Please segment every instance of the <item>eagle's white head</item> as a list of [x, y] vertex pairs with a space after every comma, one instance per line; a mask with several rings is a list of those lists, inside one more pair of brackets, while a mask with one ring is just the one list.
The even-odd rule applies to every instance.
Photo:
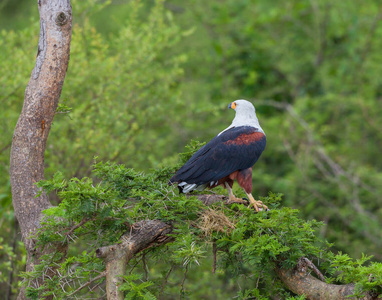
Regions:
[[250, 126], [258, 128], [259, 131], [265, 134], [259, 123], [258, 118], [257, 119], [255, 108], [252, 103], [246, 100], [237, 100], [235, 101], [230, 103], [228, 107], [233, 109], [237, 112], [236, 113], [235, 117], [231, 124], [226, 130], [233, 127], [246, 126]]

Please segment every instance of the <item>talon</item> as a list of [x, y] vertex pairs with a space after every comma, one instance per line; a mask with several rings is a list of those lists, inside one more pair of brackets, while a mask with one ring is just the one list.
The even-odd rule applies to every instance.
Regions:
[[235, 203], [242, 204], [247, 204], [248, 202], [249, 201], [243, 198], [242, 200], [242, 198], [230, 197], [226, 202], [226, 204], [231, 204]]
[[259, 213], [259, 208], [257, 204], [253, 202], [251, 202], [248, 206], [248, 208], [251, 208], [252, 205], [253, 207], [257, 213], [258, 211]]
[[267, 206], [260, 201], [255, 200], [251, 194], [247, 194], [249, 198], [250, 202], [250, 203], [249, 207], [250, 206], [252, 205], [257, 213], [258, 212], [261, 210], [259, 209], [264, 210], [266, 211], [269, 210]]
[[255, 208], [256, 212], [265, 210], [265, 211], [269, 210], [267, 206], [260, 201], [256, 201], [255, 199], [255, 202], [251, 202], [249, 206], [251, 206], [251, 205]]

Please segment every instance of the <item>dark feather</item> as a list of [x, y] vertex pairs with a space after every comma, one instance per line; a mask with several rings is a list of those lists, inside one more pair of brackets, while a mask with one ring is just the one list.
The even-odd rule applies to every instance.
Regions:
[[221, 179], [238, 170], [243, 170], [252, 167], [256, 162], [265, 148], [266, 143], [266, 139], [265, 135], [257, 130], [257, 128], [248, 126], [242, 126], [240, 127], [234, 127], [226, 131], [215, 137], [208, 143], [196, 152], [178, 171], [170, 180], [170, 182], [186, 182], [190, 184], [195, 184], [200, 185]]

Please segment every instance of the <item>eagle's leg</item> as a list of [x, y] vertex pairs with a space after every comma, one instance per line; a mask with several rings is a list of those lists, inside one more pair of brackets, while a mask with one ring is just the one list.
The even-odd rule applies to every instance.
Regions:
[[251, 206], [252, 204], [255, 209], [257, 213], [259, 211], [259, 207], [261, 207], [265, 210], [268, 210], [268, 207], [260, 201], [255, 200], [251, 193], [247, 193], [246, 191], [246, 193], [250, 202], [250, 204]]
[[232, 190], [231, 186], [227, 183], [229, 182], [225, 182], [225, 186], [227, 190], [229, 195], [229, 200], [228, 198], [227, 204], [236, 203], [245, 204], [249, 203], [247, 201], [240, 198], [235, 197]]
[[247, 168], [249, 169], [244, 169], [239, 171], [237, 174], [237, 180], [239, 185], [243, 188], [247, 195], [250, 202], [250, 206], [253, 206], [257, 212], [259, 211], [259, 207], [261, 207], [265, 210], [269, 209], [260, 201], [256, 201], [252, 195], [252, 168]]

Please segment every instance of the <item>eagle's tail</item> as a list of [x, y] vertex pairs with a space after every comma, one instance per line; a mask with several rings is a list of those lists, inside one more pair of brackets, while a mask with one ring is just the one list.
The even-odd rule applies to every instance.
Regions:
[[192, 184], [184, 181], [179, 183], [178, 184], [179, 193], [183, 193], [186, 194], [195, 190], [200, 191], [204, 190], [207, 186], [207, 184], [198, 184], [194, 183]]

